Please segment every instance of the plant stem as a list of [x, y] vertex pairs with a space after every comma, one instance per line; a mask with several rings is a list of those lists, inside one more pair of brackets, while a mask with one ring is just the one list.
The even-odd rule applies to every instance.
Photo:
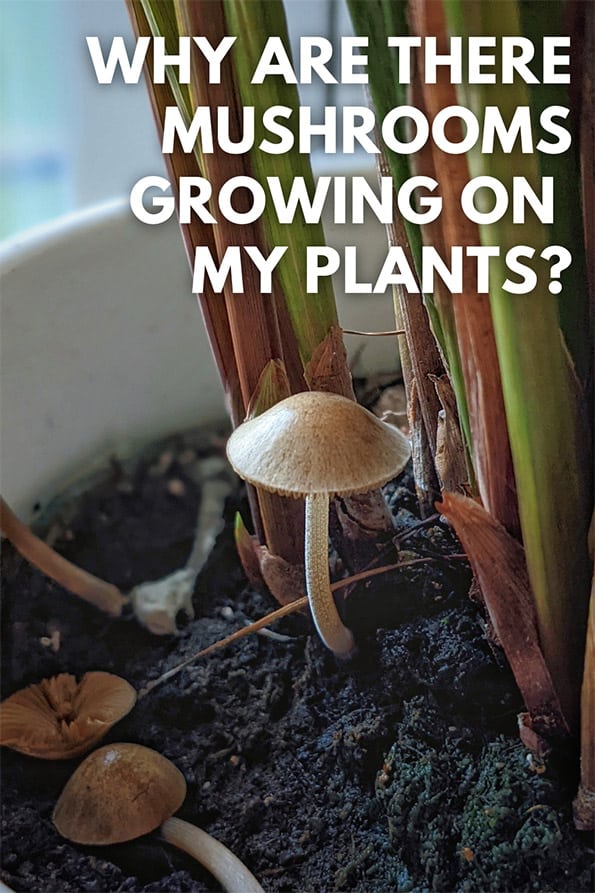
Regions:
[[[430, 327], [427, 311], [420, 294], [409, 294], [403, 286], [398, 286], [397, 291], [400, 307], [400, 315], [406, 335], [413, 376], [417, 384], [420, 409], [431, 451], [433, 456], [435, 452], [438, 414], [441, 406], [434, 387], [428, 375], [439, 377], [444, 374], [444, 369], [436, 341]], [[411, 267], [412, 256], [405, 229], [400, 218], [396, 217], [388, 227], [389, 240], [391, 244], [402, 248]], [[397, 327], [401, 327], [397, 318]]]
[[[513, 467], [507, 430], [499, 367], [491, 315], [489, 295], [480, 293], [473, 287], [475, 268], [473, 259], [464, 255], [463, 291], [451, 299], [458, 336], [457, 365], [461, 359], [466, 399], [462, 426], [471, 438], [469, 444], [480, 495], [487, 510], [514, 535], [518, 535], [519, 523]], [[443, 208], [438, 225], [442, 232], [445, 256], [449, 254], [453, 246], [475, 246], [480, 244], [478, 226], [461, 213], [460, 197], [463, 188], [470, 179], [466, 156], [446, 153], [432, 143], [433, 165], [443, 200]], [[439, 52], [447, 51], [446, 24], [442, 4], [425, 0], [415, 0], [412, 5], [412, 14], [416, 33], [423, 38], [436, 37]], [[423, 99], [430, 123], [442, 109], [457, 105], [456, 91], [446, 70], [440, 66], [436, 84], [422, 86]], [[448, 356], [449, 368], [453, 368]]]
[[[306, 250], [309, 245], [325, 244], [322, 224], [307, 224], [299, 211], [290, 224], [281, 224], [274, 214], [265, 214], [262, 221], [265, 241], [268, 245], [287, 245], [288, 249], [277, 268], [284, 301], [290, 317], [302, 362], [305, 366], [315, 349], [324, 339], [332, 326], [337, 326], [337, 315], [331, 278], [322, 279], [317, 295], [308, 295], [305, 290], [306, 272]], [[268, 107], [280, 105], [290, 108], [293, 113], [287, 123], [297, 137], [297, 115], [300, 102], [296, 86], [285, 83], [282, 78], [269, 78], [264, 85], [252, 85], [251, 78], [269, 35], [279, 36], [290, 56], [290, 47], [282, 0], [250, 0], [223, 0], [228, 33], [239, 36], [242, 49], [233, 55], [238, 93], [243, 105], [254, 107], [256, 146], [267, 135], [261, 120]], [[271, 172], [278, 176], [285, 195], [296, 177], [302, 176], [310, 195], [315, 187], [308, 155], [298, 152], [297, 139], [292, 150], [274, 157], [274, 172], [270, 157], [257, 149], [250, 153], [250, 161], [254, 174], [265, 188]]]
[[[259, 277], [252, 263], [244, 266], [244, 293], [234, 294], [228, 277], [225, 284], [224, 294], [231, 331], [231, 336], [239, 374], [239, 381], [245, 410], [254, 394], [262, 371], [271, 359], [282, 359], [283, 355], [274, 304], [270, 297], [261, 294]], [[192, 72], [190, 92], [194, 104], [210, 108], [215, 117], [218, 106], [229, 106], [231, 138], [237, 140], [240, 134], [239, 101], [230, 65], [221, 64], [221, 84], [209, 84], [209, 64], [202, 54], [197, 52], [192, 55]], [[225, 20], [222, 2], [214, 0], [207, 4], [201, 3], [179, 4], [182, 34], [200, 34], [207, 38], [212, 46], [217, 46], [226, 34]], [[211, 211], [217, 221], [213, 228], [218, 257], [222, 258], [228, 245], [263, 247], [260, 229], [255, 223], [239, 224], [231, 223], [213, 204]], [[202, 165], [215, 195], [231, 177], [251, 175], [244, 156], [218, 152], [202, 154]], [[235, 210], [240, 211], [247, 209], [239, 206]]]
[[523, 549], [515, 539], [475, 500], [453, 493], [443, 492], [443, 502], [438, 507], [453, 525], [479, 582], [488, 612], [498, 639], [501, 643], [536, 731], [543, 736], [568, 734], [570, 727], [570, 714], [565, 713], [539, 643], [535, 612]]
[[[499, 222], [479, 225], [482, 245], [499, 247], [500, 253], [490, 265], [490, 299], [517, 490], [522, 534], [531, 586], [534, 595], [541, 646], [565, 714], [573, 726], [576, 721], [590, 578], [586, 531], [592, 508], [590, 445], [581, 405], [583, 398], [560, 329], [558, 298], [549, 291], [549, 264], [539, 256], [547, 244], [547, 231], [536, 215], [529, 213], [524, 223], [513, 223], [511, 210]], [[517, 0], [502, 0], [498, 4], [445, 0], [448, 21], [453, 33], [495, 36], [499, 48], [502, 36], [522, 33]], [[514, 177], [523, 177], [539, 194], [540, 172], [539, 153], [524, 153], [517, 142], [509, 154], [497, 143], [488, 157], [476, 146], [468, 154], [471, 177], [489, 175], [500, 181], [512, 196]], [[528, 86], [518, 80], [514, 84], [460, 85], [457, 89], [460, 104], [472, 110], [481, 122], [487, 106], [497, 105], [504, 120], [511, 120], [517, 107], [529, 105]], [[509, 274], [505, 258], [507, 251], [518, 244], [534, 247], [533, 263], [538, 285], [528, 294], [512, 294], [503, 287]], [[582, 300], [581, 296], [563, 292], [563, 300]], [[588, 329], [581, 334], [591, 343]]]
[[[226, 306], [220, 295], [215, 294], [209, 279], [201, 295], [197, 295], [210, 345], [227, 399], [233, 426], [238, 425], [243, 419], [244, 413], [239, 391], [239, 375], [234, 353]], [[175, 94], [169, 80], [164, 84], [155, 84], [153, 80], [151, 54], [147, 54], [145, 76], [156, 129], [161, 142], [166, 108], [175, 104]], [[193, 214], [189, 223], [179, 225], [191, 270], [194, 263], [195, 248], [198, 244], [208, 246], [213, 256], [217, 256], [212, 227], [202, 222]], [[171, 184], [177, 197], [180, 177], [201, 175], [201, 170], [195, 153], [186, 154], [176, 147], [174, 152], [163, 155]], [[133, 27], [137, 36], [155, 36], [146, 14], [146, 8], [152, 9], [152, 5], [145, 0], [126, 0]], [[161, 3], [155, 9], [163, 11], [165, 4]], [[168, 74], [173, 69], [168, 66]], [[187, 97], [188, 107], [191, 100]]]
[[592, 584], [582, 689], [581, 696], [581, 749], [580, 786], [573, 805], [573, 809], [575, 826], [580, 830], [595, 830], [595, 731], [592, 720], [595, 716], [595, 568]]

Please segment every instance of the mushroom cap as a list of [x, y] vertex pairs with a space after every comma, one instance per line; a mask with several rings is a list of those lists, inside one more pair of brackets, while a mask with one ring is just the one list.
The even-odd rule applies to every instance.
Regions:
[[398, 429], [383, 422], [357, 403], [339, 395], [323, 392], [307, 391], [284, 399], [262, 414], [238, 426], [229, 439], [227, 446], [227, 456], [234, 470], [249, 483], [281, 495], [298, 498], [311, 494], [350, 495], [366, 492], [385, 483], [403, 470], [411, 454], [409, 441]]
[[127, 681], [116, 675], [100, 671], [87, 672], [78, 684], [74, 675], [64, 673], [41, 681], [11, 695], [0, 704], [0, 743], [22, 753], [44, 759], [68, 759], [87, 752], [105, 735], [110, 728], [130, 711], [136, 702], [136, 691]]
[[90, 754], [81, 764], [68, 781], [54, 808], [53, 821], [60, 834], [73, 842], [86, 845], [107, 845], [134, 839], [155, 829], [178, 810], [186, 797], [186, 783], [183, 775], [172, 762], [152, 749], [132, 743], [118, 743], [104, 746]]

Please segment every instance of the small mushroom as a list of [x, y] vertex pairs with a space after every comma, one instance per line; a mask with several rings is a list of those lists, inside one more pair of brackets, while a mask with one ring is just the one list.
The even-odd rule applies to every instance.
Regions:
[[355, 651], [352, 632], [340, 620], [331, 592], [328, 556], [329, 500], [331, 496], [348, 496], [369, 491], [385, 483], [403, 470], [410, 457], [409, 441], [398, 429], [383, 422], [355, 402], [338, 395], [320, 392], [303, 392], [284, 399], [262, 414], [239, 425], [228, 440], [227, 455], [234, 470], [251, 484], [281, 495], [296, 498], [305, 497], [305, 566], [306, 586], [313, 618], [322, 641], [339, 657], [347, 658]]
[[91, 749], [107, 732], [110, 728], [130, 711], [136, 702], [136, 690], [121, 677], [105, 672], [95, 671], [86, 673], [78, 684], [74, 675], [64, 673], [41, 681], [11, 695], [0, 704], [0, 744], [28, 755], [44, 759], [68, 759], [82, 754]]
[[30, 563], [67, 590], [111, 615], [116, 617], [121, 615], [123, 607], [129, 601], [118, 588], [71, 563], [33, 533], [26, 525], [21, 522], [4, 499], [0, 495], [0, 533], [8, 538], [16, 550]]
[[161, 833], [167, 841], [185, 851], [210, 871], [228, 893], [263, 893], [261, 886], [241, 861], [222, 844], [194, 825], [171, 816], [182, 804], [186, 795], [186, 783], [183, 775], [172, 762], [150, 748], [130, 743], [118, 743], [100, 748], [84, 760], [66, 784], [53, 812], [54, 825], [62, 836], [76, 843], [86, 845], [107, 845], [124, 842], [151, 832], [160, 826]]

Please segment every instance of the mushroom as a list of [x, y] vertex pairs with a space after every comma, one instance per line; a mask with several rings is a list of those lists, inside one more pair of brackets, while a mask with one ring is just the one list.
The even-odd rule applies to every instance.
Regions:
[[124, 605], [129, 601], [118, 588], [71, 563], [38, 537], [24, 524], [19, 520], [5, 500], [0, 495], [0, 533], [8, 538], [14, 547], [24, 558], [65, 589], [113, 616], [120, 616]]
[[250, 484], [281, 495], [296, 498], [305, 497], [305, 578], [311, 611], [317, 630], [325, 645], [339, 657], [348, 658], [355, 648], [352, 633], [341, 621], [331, 593], [328, 557], [329, 498], [336, 495], [347, 496], [367, 492], [385, 483], [403, 470], [410, 457], [410, 446], [406, 437], [396, 428], [385, 423], [353, 401], [335, 394], [311, 391], [297, 394], [283, 400], [262, 414], [241, 424], [232, 434], [227, 445], [227, 456], [235, 471]]
[[69, 779], [54, 809], [53, 822], [60, 834], [75, 843], [86, 845], [107, 845], [124, 842], [146, 834], [159, 827], [165, 840], [189, 854], [210, 871], [228, 893], [263, 893], [261, 886], [239, 859], [221, 843], [194, 825], [171, 816], [182, 804], [186, 795], [186, 783], [183, 775], [174, 764], [154, 750], [137, 744], [119, 743], [102, 747], [88, 756]]
[[41, 681], [11, 695], [0, 704], [0, 743], [22, 753], [44, 759], [68, 759], [89, 751], [106, 732], [130, 711], [136, 702], [136, 690], [127, 682], [118, 676], [105, 672], [95, 671], [86, 673], [78, 684], [74, 675], [64, 673]]

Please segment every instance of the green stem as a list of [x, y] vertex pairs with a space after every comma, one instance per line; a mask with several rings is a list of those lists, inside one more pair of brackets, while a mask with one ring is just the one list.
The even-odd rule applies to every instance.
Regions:
[[[250, 153], [250, 162], [255, 178], [267, 189], [267, 178], [274, 173], [279, 179], [286, 196], [296, 177], [303, 177], [309, 194], [314, 194], [314, 180], [308, 156], [299, 152], [297, 146], [297, 117], [300, 103], [296, 85], [286, 83], [280, 78], [270, 78], [262, 85], [251, 84], [251, 78], [269, 35], [279, 36], [290, 56], [290, 46], [282, 0], [223, 0], [228, 33], [239, 37], [233, 56], [237, 87], [241, 101], [246, 106], [253, 106], [255, 111], [256, 147], [267, 134], [261, 120], [267, 108], [278, 105], [289, 107], [293, 111], [287, 124], [294, 132], [294, 147], [284, 154], [271, 157], [256, 149]], [[317, 295], [307, 295], [304, 285], [306, 278], [306, 250], [309, 245], [325, 245], [322, 223], [307, 224], [300, 212], [296, 214], [291, 224], [281, 224], [274, 213], [263, 215], [262, 222], [265, 241], [268, 246], [287, 245], [287, 250], [277, 269], [280, 282], [303, 364], [307, 364], [316, 348], [324, 339], [332, 326], [338, 325], [332, 282], [329, 277], [322, 278]]]
[[[587, 526], [590, 513], [589, 446], [581, 410], [579, 391], [559, 325], [558, 298], [548, 291], [549, 265], [538, 256], [548, 243], [547, 229], [532, 215], [523, 223], [513, 223], [510, 213], [496, 223], [479, 225], [482, 244], [501, 248], [490, 269], [490, 296], [507, 421], [516, 479], [523, 541], [537, 613], [541, 647], [567, 717], [576, 716], [590, 572], [587, 551]], [[498, 46], [503, 36], [521, 33], [518, 3], [513, 0], [482, 4], [465, 1], [444, 4], [452, 33], [496, 36]], [[513, 176], [524, 177], [535, 189], [541, 176], [539, 153], [523, 153], [517, 145], [510, 154], [498, 147], [487, 157], [477, 147], [468, 154], [471, 177], [489, 174], [503, 183], [512, 195]], [[509, 120], [517, 107], [529, 105], [528, 87], [522, 82], [508, 85], [461, 85], [458, 89], [460, 101], [482, 121], [486, 106], [497, 105], [504, 120]], [[528, 245], [535, 249], [535, 269], [539, 282], [532, 292], [520, 295], [507, 292], [503, 286], [508, 276], [505, 253], [515, 245]], [[563, 292], [564, 301], [577, 300], [572, 293]]]

